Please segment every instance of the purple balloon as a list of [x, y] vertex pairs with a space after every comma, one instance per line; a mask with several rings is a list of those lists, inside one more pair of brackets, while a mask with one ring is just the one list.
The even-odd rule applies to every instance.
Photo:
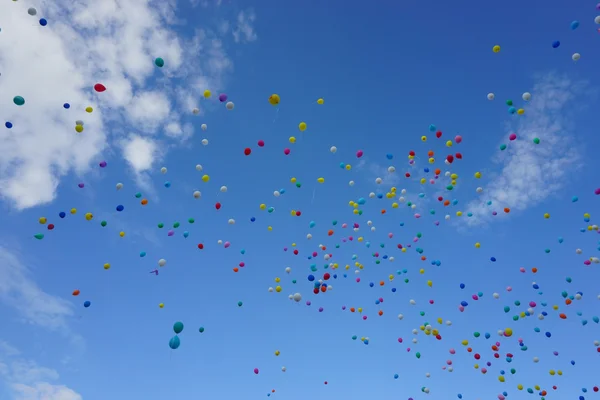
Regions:
[[173, 236], [175, 232], [173, 230], [169, 230], [168, 232], [168, 236]]
[[78, 186], [80, 188], [84, 188], [85, 184], [84, 186], [84, 183], [79, 183]]
[[105, 168], [107, 166], [107, 162], [105, 161], [101, 161], [99, 164], [99, 165], [101, 168]]
[[225, 94], [223, 93], [219, 95], [219, 98], [220, 102], [224, 102], [227, 101], [228, 96]]

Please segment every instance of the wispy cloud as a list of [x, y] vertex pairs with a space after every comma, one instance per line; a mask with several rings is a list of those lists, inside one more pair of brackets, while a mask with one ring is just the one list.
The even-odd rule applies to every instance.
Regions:
[[16, 309], [26, 322], [53, 330], [67, 329], [67, 318], [73, 315], [72, 305], [60, 298], [44, 292], [31, 278], [29, 269], [23, 265], [17, 256], [4, 247], [0, 245], [0, 301]]
[[[506, 151], [500, 154], [492, 161], [502, 169], [499, 175], [490, 177], [489, 183], [484, 188], [485, 199], [492, 201], [493, 210], [499, 212], [495, 218], [508, 216], [502, 210], [506, 207], [516, 211], [522, 211], [539, 203], [562, 188], [566, 177], [581, 166], [579, 151], [573, 143], [573, 125], [568, 103], [585, 87], [585, 82], [575, 82], [563, 76], [548, 74], [539, 78], [532, 91], [532, 99], [526, 108], [526, 115], [515, 124], [509, 122], [505, 142], [510, 132], [516, 133], [518, 139], [510, 142]], [[473, 218], [463, 219], [469, 226], [488, 222], [492, 217], [492, 208], [479, 201], [473, 201], [467, 205], [467, 212], [473, 212]], [[534, 138], [540, 138], [540, 145], [533, 144]]]
[[236, 43], [243, 42], [251, 42], [256, 41], [258, 37], [254, 29], [253, 25], [256, 19], [256, 15], [252, 9], [247, 11], [241, 11], [238, 15], [237, 20], [237, 24], [236, 28], [232, 32], [233, 36]]
[[36, 362], [20, 357], [20, 352], [6, 342], [0, 341], [0, 378], [5, 381], [10, 390], [14, 400], [82, 400], [82, 396], [67, 386], [55, 383], [59, 380], [60, 376], [56, 370], [38, 365]]

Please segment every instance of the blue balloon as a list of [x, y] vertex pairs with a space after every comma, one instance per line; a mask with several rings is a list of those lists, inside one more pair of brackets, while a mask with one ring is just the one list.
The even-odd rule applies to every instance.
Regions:
[[63, 106], [65, 109], [69, 109], [70, 108], [70, 104], [68, 103], [64, 103]]
[[84, 303], [84, 307], [87, 308], [91, 305], [91, 302], [89, 301], [85, 301]]
[[143, 252], [140, 252], [140, 257], [145, 257], [147, 253], [145, 251], [141, 251]]
[[580, 24], [578, 20], [577, 22], [576, 20], [571, 22], [570, 27], [573, 31], [574, 30], [578, 28]]
[[47, 20], [45, 18], [41, 18], [39, 21], [39, 24], [42, 26], [46, 26], [47, 24]]
[[545, 335], [546, 337], [550, 338], [551, 337], [551, 333], [550, 332], [546, 332]]
[[393, 155], [390, 153], [389, 152], [386, 156], [387, 159], [389, 160], [393, 159]]
[[465, 288], [465, 284], [464, 283], [460, 283], [460, 288], [463, 289]]
[[490, 259], [492, 262], [496, 262], [496, 258], [495, 257], [491, 257]]
[[65, 212], [60, 212], [59, 215], [60, 218], [65, 218], [66, 214]]
[[250, 221], [253, 222], [257, 221], [256, 220], [256, 218], [255, 217], [251, 217]]
[[124, 210], [124, 206], [122, 205], [118, 205], [116, 208], [117, 211], [120, 212]]
[[394, 374], [394, 379], [398, 379], [399, 375], [398, 374]]
[[13, 126], [14, 125], [10, 122], [8, 120], [5, 124], [5, 127], [9, 129], [11, 129]]
[[183, 235], [185, 239], [186, 238], [189, 236], [189, 232], [188, 231], [184, 231]]
[[310, 275], [308, 275], [308, 280], [312, 282], [313, 280], [314, 282], [315, 278], [312, 274]]
[[164, 185], [166, 188], [170, 188], [171, 187], [171, 183], [168, 181], [167, 180], [164, 184]]
[[552, 43], [552, 47], [556, 49], [557, 48], [560, 46], [560, 41], [555, 41]]
[[578, 197], [577, 196], [573, 196], [572, 198], [572, 202], [577, 202], [578, 201]]
[[169, 343], [169, 347], [174, 350], [180, 347], [180, 343], [181, 345], [179, 337], [176, 335], [170, 339]]

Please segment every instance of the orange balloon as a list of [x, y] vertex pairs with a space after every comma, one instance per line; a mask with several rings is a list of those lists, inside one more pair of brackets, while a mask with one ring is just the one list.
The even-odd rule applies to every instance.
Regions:
[[383, 311], [381, 310], [378, 312], [379, 316], [382, 316], [383, 315]]
[[325, 286], [321, 286], [321, 292], [326, 292], [327, 291], [327, 287]]
[[351, 312], [355, 312], [355, 308], [353, 307], [351, 307], [350, 310]]
[[467, 348], [468, 353], [469, 352], [472, 352], [472, 348], [468, 347], [470, 348]]
[[74, 296], [78, 296], [80, 294], [80, 290], [74, 290], [72, 294]]
[[421, 256], [421, 260], [424, 261], [426, 260], [426, 256]]
[[380, 281], [380, 286], [384, 286], [385, 284], [385, 282], [384, 281]]
[[449, 200], [445, 200], [443, 204], [445, 205], [443, 206], [449, 206], [450, 205], [450, 201]]
[[567, 298], [565, 301], [565, 303], [566, 305], [570, 305], [572, 302], [572, 300]]
[[506, 207], [505, 209], [504, 207], [504, 212], [506, 213], [510, 213], [510, 208]]
[[381, 214], [385, 214], [386, 212], [385, 208], [384, 210], [383, 208], [381, 211]]
[[567, 319], [567, 315], [563, 313], [562, 313], [558, 315], [560, 316], [559, 317], [562, 319]]
[[326, 246], [322, 246], [322, 250], [325, 251], [326, 250]]
[[428, 156], [431, 157], [433, 157], [434, 153], [432, 150], [429, 150], [428, 152]]
[[537, 273], [538, 269], [535, 267], [533, 267], [532, 270], [533, 273]]
[[434, 173], [436, 174], [434, 175], [439, 175], [441, 174], [441, 170], [439, 169], [435, 169]]
[[329, 236], [331, 236], [335, 233], [334, 232], [333, 230], [329, 230], [328, 233]]
[[142, 205], [146, 205], [148, 204], [148, 200], [146, 199], [142, 199], [141, 202]]
[[239, 270], [236, 266], [235, 268], [234, 266], [233, 271], [237, 273]]

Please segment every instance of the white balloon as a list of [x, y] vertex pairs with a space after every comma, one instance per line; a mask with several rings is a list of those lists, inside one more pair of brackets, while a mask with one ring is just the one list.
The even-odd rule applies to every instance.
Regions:
[[375, 181], [377, 184], [381, 184], [382, 183], [382, 179], [378, 177], [378, 179], [377, 177]]
[[291, 274], [291, 268], [290, 267], [286, 267], [285, 270], [285, 272], [289, 274], [290, 272]]
[[208, 145], [209, 141], [206, 139], [202, 139], [201, 143], [205, 146]]
[[368, 226], [372, 226], [373, 224], [374, 223], [370, 220], [368, 220], [367, 223]]
[[219, 239], [218, 242], [217, 240], [218, 245], [222, 245], [223, 243], [223, 241]]
[[403, 195], [407, 193], [406, 189], [402, 189], [401, 192], [402, 196]]
[[308, 240], [312, 239], [312, 234], [307, 234], [306, 238], [307, 236], [307, 239], [310, 239]]
[[580, 255], [581, 253], [582, 255], [582, 250], [580, 249], [576, 249], [576, 254]]
[[229, 219], [228, 222], [228, 224], [232, 225], [235, 224], [235, 220], [233, 219]]
[[531, 100], [531, 93], [527, 92], [525, 92], [524, 94], [523, 92], [522, 98], [524, 101], [528, 101]]
[[416, 303], [416, 301], [412, 299], [411, 298], [410, 303], [411, 305], [415, 305]]
[[197, 164], [195, 168], [196, 168], [197, 171], [202, 171], [203, 169], [202, 165], [198, 164]]
[[487, 95], [487, 99], [491, 101], [494, 100], [495, 96], [494, 93], [488, 93]]
[[581, 300], [582, 297], [581, 294], [577, 293], [575, 296], [576, 301], [577, 300]]
[[117, 183], [116, 185], [116, 189], [119, 190], [121, 190], [123, 188], [123, 184], [121, 183]]
[[332, 146], [330, 149], [331, 154], [332, 153], [336, 153], [337, 152], [337, 148], [336, 146]]
[[369, 198], [373, 198], [377, 195], [373, 192], [370, 192], [369, 194]]
[[574, 53], [572, 56], [572, 60], [574, 61], [578, 61], [581, 57], [582, 56], [578, 53]]
[[497, 293], [493, 293], [493, 297], [496, 299], [497, 299], [501, 296]]
[[388, 168], [388, 172], [390, 173], [394, 173], [396, 171], [395, 167], [391, 166], [389, 167]]
[[166, 265], [166, 260], [164, 259], [159, 259], [158, 264], [161, 268], [162, 267], [165, 265]]
[[399, 320], [402, 320], [404, 318], [403, 314], [399, 314], [398, 317]]
[[226, 108], [229, 110], [233, 110], [235, 106], [233, 102], [227, 102], [226, 104]]
[[162, 167], [160, 171], [162, 174], [166, 174], [167, 173], [167, 169], [166, 167]]
[[355, 182], [351, 180], [350, 182], [349, 180], [349, 186], [354, 186]]
[[300, 302], [302, 299], [302, 297], [300, 293], [295, 293], [293, 296], [293, 300], [297, 302]]
[[192, 112], [194, 115], [198, 115], [200, 112], [201, 111], [197, 108], [193, 108], [192, 111]]
[[273, 287], [269, 287], [268, 290], [271, 294], [274, 290]]
[[195, 199], [199, 199], [201, 196], [201, 192], [199, 191], [195, 191], [193, 192], [193, 196]]
[[539, 358], [537, 357], [533, 357], [533, 362], [535, 363], [539, 362]]
[[482, 187], [478, 187], [476, 190], [477, 193], [481, 193], [483, 192], [483, 188]]
[[282, 372], [286, 372], [286, 367], [284, 366], [281, 368]]
[[273, 194], [275, 197], [280, 197], [280, 192], [278, 191], [274, 191]]
[[444, 323], [448, 326], [451, 326], [452, 325], [452, 321], [449, 320]]
[[201, 127], [202, 130], [205, 131], [207, 130], [207, 124], [202, 124]]
[[30, 16], [34, 16], [38, 13], [37, 12], [36, 8], [32, 7], [28, 9], [28, 13]]
[[596, 16], [594, 20], [594, 21], [596, 24], [600, 24], [600, 15], [598, 16]]
[[222, 186], [220, 189], [221, 192], [223, 193], [227, 192], [228, 188], [226, 186]]
[[445, 220], [450, 220], [451, 216], [450, 218], [450, 215], [446, 215], [445, 218]]

